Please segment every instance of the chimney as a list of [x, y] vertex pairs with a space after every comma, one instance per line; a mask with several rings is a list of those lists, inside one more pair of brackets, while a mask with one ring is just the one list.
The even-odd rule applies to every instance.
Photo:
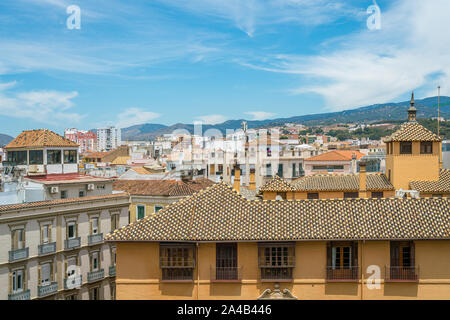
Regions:
[[239, 165], [236, 165], [235, 167], [235, 171], [233, 187], [237, 192], [240, 192], [240, 169]]
[[351, 168], [352, 173], [355, 174], [357, 173], [356, 156], [356, 154], [354, 153], [352, 153]]
[[367, 198], [367, 181], [366, 166], [366, 162], [365, 160], [361, 160], [359, 166], [360, 164], [359, 181], [359, 197], [362, 198]]
[[250, 175], [249, 190], [256, 190], [255, 175], [255, 170], [256, 169], [252, 168], [250, 170]]

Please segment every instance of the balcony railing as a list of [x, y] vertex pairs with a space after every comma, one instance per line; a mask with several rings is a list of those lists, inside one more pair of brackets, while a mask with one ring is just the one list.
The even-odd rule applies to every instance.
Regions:
[[173, 258], [161, 257], [160, 260], [160, 264], [161, 268], [194, 268], [195, 266], [195, 260], [193, 259], [189, 259], [174, 257]]
[[29, 290], [25, 290], [22, 292], [18, 293], [8, 294], [8, 300], [30, 300], [30, 290], [28, 289]]
[[259, 267], [264, 268], [279, 268], [294, 267], [295, 265], [295, 256], [292, 255], [288, 256], [281, 257], [271, 256], [273, 257], [265, 256], [261, 255], [259, 258]]
[[109, 276], [115, 276], [116, 274], [116, 266], [110, 266], [109, 269]]
[[9, 251], [9, 262], [12, 262], [28, 258], [29, 254], [29, 249], [27, 246], [26, 248], [13, 250]]
[[405, 267], [398, 267], [386, 266], [386, 274], [385, 272], [387, 282], [417, 282], [419, 277], [419, 267], [417, 266]]
[[75, 248], [80, 247], [81, 243], [81, 238], [79, 237], [71, 239], [69, 239], [65, 240], [65, 249], [71, 249]]
[[43, 255], [52, 253], [56, 252], [56, 242], [51, 242], [53, 243], [50, 243], [38, 245], [38, 253], [39, 255]]
[[211, 281], [216, 282], [238, 282], [242, 280], [242, 267], [215, 267], [211, 266], [210, 269]]
[[192, 268], [163, 268], [162, 271], [162, 281], [173, 282], [188, 282], [193, 281], [193, 273], [194, 269]]
[[67, 290], [76, 289], [82, 286], [82, 275], [78, 275], [80, 276], [76, 276], [64, 279], [64, 289]]
[[88, 235], [88, 244], [90, 245], [99, 243], [103, 242], [103, 233], [99, 233], [99, 234]]
[[55, 282], [50, 283], [50, 284], [42, 286], [38, 286], [38, 296], [41, 297], [49, 295], [57, 292], [58, 290], [58, 284], [59, 283]]
[[101, 280], [104, 278], [104, 269], [101, 269], [97, 271], [88, 272], [88, 283], [89, 283]]
[[266, 282], [268, 281], [272, 282], [273, 281], [277, 282], [282, 281], [292, 281], [293, 278], [292, 273], [293, 268], [291, 267], [265, 267], [261, 268], [261, 280]]
[[328, 266], [326, 269], [326, 276], [327, 281], [356, 281], [360, 278], [358, 278], [359, 272], [358, 273], [359, 267], [355, 266], [343, 268], [339, 268]]

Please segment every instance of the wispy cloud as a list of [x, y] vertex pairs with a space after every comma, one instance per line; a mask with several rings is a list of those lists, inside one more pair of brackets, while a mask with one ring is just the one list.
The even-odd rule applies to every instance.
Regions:
[[227, 120], [228, 119], [226, 116], [218, 114], [210, 114], [212, 115], [209, 115], [199, 116], [195, 118], [205, 124], [216, 124], [221, 123]]
[[161, 114], [144, 110], [140, 108], [128, 108], [118, 115], [118, 119], [116, 125], [116, 126], [120, 128], [124, 128], [139, 124], [143, 124], [160, 117]]
[[80, 114], [72, 112], [68, 110], [74, 107], [73, 99], [79, 94], [75, 91], [71, 92], [63, 92], [47, 90], [20, 92], [10, 92], [9, 90], [17, 85], [14, 82], [0, 84], [0, 115], [17, 118], [30, 119], [47, 124], [58, 125], [63, 121], [78, 122], [84, 117]]
[[[450, 38], [442, 35], [442, 31], [448, 28], [448, 12], [450, 12], [450, 3], [445, 0], [428, 1], [412, 0], [400, 0], [388, 10], [382, 10], [382, 30], [370, 31], [363, 27], [362, 31], [337, 41], [335, 50], [313, 56], [297, 55], [276, 55], [261, 57], [260, 61], [240, 61], [242, 65], [266, 71], [298, 75], [308, 83], [289, 90], [292, 94], [315, 93], [324, 97], [328, 108], [336, 110], [368, 104], [385, 102], [394, 100], [414, 89], [421, 89], [423, 94], [434, 92], [438, 83], [450, 83]], [[450, 93], [448, 86], [442, 90]]]
[[245, 114], [253, 116], [251, 120], [264, 120], [272, 117], [276, 115], [275, 113], [262, 111], [251, 111], [249, 112], [245, 112]]

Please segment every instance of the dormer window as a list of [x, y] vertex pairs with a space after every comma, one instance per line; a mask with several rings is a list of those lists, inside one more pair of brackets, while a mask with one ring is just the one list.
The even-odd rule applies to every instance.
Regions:
[[400, 142], [400, 154], [412, 154], [412, 142], [408, 141], [409, 142]]

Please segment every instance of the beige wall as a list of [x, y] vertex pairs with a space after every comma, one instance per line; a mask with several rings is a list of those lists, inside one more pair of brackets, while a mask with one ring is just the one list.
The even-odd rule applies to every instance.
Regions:
[[[280, 283], [280, 289], [287, 288], [300, 299], [362, 299], [394, 299], [450, 299], [450, 241], [430, 241], [415, 241], [416, 265], [420, 267], [419, 282], [398, 283], [398, 282], [384, 283], [385, 266], [390, 265], [390, 245], [388, 241], [373, 241], [359, 242], [359, 263], [363, 271], [363, 287], [360, 280], [356, 282], [340, 282], [334, 283], [326, 281], [326, 242], [322, 241], [297, 242], [295, 249], [296, 265], [293, 271], [294, 278], [292, 282]], [[200, 243], [198, 249], [198, 259], [193, 281], [188, 283], [160, 283], [161, 273], [159, 266], [159, 243], [117, 243], [117, 299], [256, 299], [266, 288], [273, 289], [273, 283], [261, 282], [258, 264], [257, 243], [243, 242], [238, 244], [238, 266], [242, 267], [242, 281], [238, 283], [214, 283], [210, 281], [210, 269], [215, 267], [215, 243]], [[381, 288], [370, 290], [365, 284], [370, 275], [365, 272], [369, 265], [379, 265], [381, 273]]]

